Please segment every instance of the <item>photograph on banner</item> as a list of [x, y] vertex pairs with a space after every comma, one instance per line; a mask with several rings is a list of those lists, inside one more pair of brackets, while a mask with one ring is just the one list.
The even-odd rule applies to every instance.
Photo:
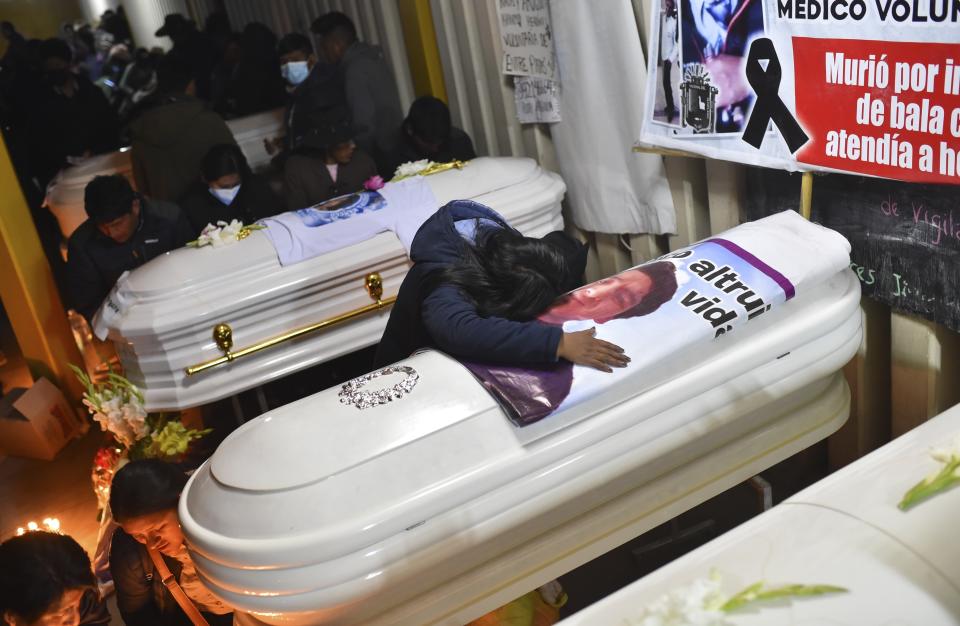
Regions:
[[749, 43], [763, 35], [763, 0], [681, 0], [682, 66], [681, 100], [683, 104], [682, 117], [683, 124], [692, 128], [695, 133], [737, 133], [743, 130], [754, 95], [743, 70]]
[[680, 127], [681, 123], [679, 116], [680, 88], [682, 69], [679, 64], [680, 57], [679, 16], [676, 0], [660, 0], [660, 27], [658, 60], [658, 72], [661, 78], [656, 85], [655, 106], [653, 117], [655, 121]]
[[[960, 3], [949, 0], [909, 3], [903, 0], [661, 0], [651, 9], [650, 40], [659, 42], [660, 52], [649, 57], [645, 117], [640, 139], [642, 145], [675, 149], [710, 157], [781, 169], [845, 172], [915, 182], [960, 184], [960, 59]], [[673, 91], [666, 88], [676, 81], [671, 42], [677, 41], [682, 72], [678, 105]], [[672, 20], [673, 2], [677, 2], [678, 18]], [[671, 32], [676, 23], [679, 31], [675, 39]]]

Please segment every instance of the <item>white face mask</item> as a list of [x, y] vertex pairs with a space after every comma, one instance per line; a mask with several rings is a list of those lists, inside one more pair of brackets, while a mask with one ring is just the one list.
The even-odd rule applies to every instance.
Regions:
[[309, 73], [308, 65], [306, 61], [294, 61], [281, 65], [281, 72], [284, 79], [291, 85], [296, 86], [302, 83], [307, 77]]
[[209, 188], [210, 193], [225, 205], [229, 206], [233, 201], [237, 195], [240, 189], [240, 185], [239, 184], [233, 187], [221, 189], [217, 188]]

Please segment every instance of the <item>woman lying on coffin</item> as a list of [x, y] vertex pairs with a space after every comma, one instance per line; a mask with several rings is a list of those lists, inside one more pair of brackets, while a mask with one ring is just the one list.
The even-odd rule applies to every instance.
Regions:
[[539, 239], [522, 236], [493, 210], [470, 200], [448, 202], [421, 226], [412, 243], [410, 256], [414, 263], [403, 282], [376, 355], [376, 366], [383, 366], [405, 358], [419, 348], [435, 347], [458, 358], [513, 364], [548, 364], [563, 360], [609, 372], [630, 362], [619, 346], [596, 338], [594, 328], [565, 333], [561, 327], [536, 320], [559, 296], [582, 285], [586, 259], [586, 246], [558, 230]]

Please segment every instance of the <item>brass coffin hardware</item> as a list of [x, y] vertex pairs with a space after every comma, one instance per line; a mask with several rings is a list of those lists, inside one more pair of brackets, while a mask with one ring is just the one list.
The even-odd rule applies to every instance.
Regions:
[[218, 366], [261, 351], [271, 347], [342, 323], [392, 305], [397, 299], [395, 295], [382, 300], [383, 282], [379, 273], [373, 272], [364, 277], [364, 287], [374, 302], [365, 306], [326, 319], [316, 323], [298, 328], [235, 351], [230, 351], [233, 346], [232, 329], [227, 323], [217, 324], [213, 330], [213, 337], [217, 346], [224, 354], [220, 357], [185, 368], [186, 375], [190, 376]]

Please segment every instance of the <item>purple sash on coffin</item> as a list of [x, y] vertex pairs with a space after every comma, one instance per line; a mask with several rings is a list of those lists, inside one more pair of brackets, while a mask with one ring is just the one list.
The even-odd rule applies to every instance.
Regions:
[[[561, 298], [537, 319], [545, 324], [562, 325], [565, 321], [593, 320], [600, 324], [613, 319], [622, 319], [643, 316], [653, 312], [673, 297], [677, 289], [676, 266], [668, 261], [656, 261], [582, 287]], [[569, 395], [573, 382], [573, 364], [565, 359], [555, 363], [540, 365], [511, 365], [462, 361], [489, 393], [496, 399], [512, 422], [518, 426], [525, 426], [541, 420], [554, 412]]]
[[536, 422], [553, 412], [569, 394], [573, 379], [573, 364], [567, 361], [559, 361], [552, 364], [540, 367], [530, 366], [515, 366], [467, 362], [463, 363], [500, 404], [511, 420], [519, 427]]

